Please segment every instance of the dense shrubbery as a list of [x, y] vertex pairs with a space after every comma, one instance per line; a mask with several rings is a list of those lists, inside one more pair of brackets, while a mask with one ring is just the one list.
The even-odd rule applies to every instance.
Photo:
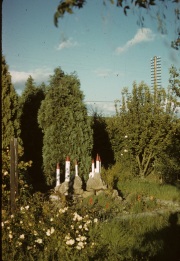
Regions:
[[[140, 192], [140, 187], [143, 188], [142, 181], [136, 191], [137, 184], [135, 181], [133, 190], [133, 180], [128, 188], [128, 184], [123, 185], [118, 183], [127, 198], [122, 201], [112, 198], [112, 190], [107, 190], [107, 192], [98, 196], [91, 196], [78, 203], [74, 204], [64, 200], [64, 204], [60, 209], [56, 204], [49, 201], [49, 196], [41, 193], [35, 193], [32, 195], [25, 193], [18, 198], [16, 212], [12, 215], [8, 208], [9, 201], [3, 201], [2, 212], [2, 261], [15, 260], [30, 260], [34, 261], [59, 260], [133, 260], [158, 260], [163, 260], [167, 253], [171, 253], [172, 258], [176, 257], [178, 249], [178, 231], [180, 224], [180, 217], [176, 214], [171, 214], [166, 210], [163, 215], [156, 215], [156, 219], [150, 212], [155, 209], [160, 209], [160, 206], [156, 199], [156, 193], [152, 195], [149, 189], [154, 184], [144, 186], [144, 190]], [[168, 239], [174, 243], [173, 248], [168, 248], [168, 252], [165, 243], [168, 244]], [[28, 193], [29, 189], [25, 183], [21, 188]], [[137, 213], [149, 212], [144, 216]], [[175, 221], [170, 222], [169, 217]], [[168, 195], [170, 200], [172, 195]], [[5, 178], [8, 175], [6, 171]], [[178, 196], [178, 190], [175, 195]]]
[[[159, 185], [147, 182], [121, 178], [118, 180], [117, 185], [126, 199], [122, 201], [113, 199], [111, 187], [105, 193], [98, 196], [91, 196], [76, 204], [72, 204], [66, 200], [61, 208], [49, 201], [49, 196], [41, 193], [36, 193], [32, 194], [26, 182], [20, 179], [20, 192], [16, 202], [16, 211], [13, 215], [10, 213], [9, 188], [9, 176], [8, 161], [2, 168], [3, 180], [2, 221], [1, 225], [2, 229], [2, 261], [17, 260], [30, 260], [34, 261], [58, 260], [118, 260], [163, 260], [168, 254], [174, 261], [178, 250], [180, 218], [177, 214], [173, 216], [167, 209], [162, 215], [151, 216], [151, 211], [157, 209], [162, 209], [157, 199], [165, 196], [167, 200], [174, 199], [178, 199], [178, 190], [171, 186], [163, 185]], [[23, 171], [28, 167], [30, 163], [21, 162], [21, 168]], [[9, 160], [8, 150], [3, 161]], [[171, 216], [175, 220], [170, 224], [168, 220]], [[137, 214], [148, 212], [145, 216]], [[20, 170], [20, 178], [22, 173]]]

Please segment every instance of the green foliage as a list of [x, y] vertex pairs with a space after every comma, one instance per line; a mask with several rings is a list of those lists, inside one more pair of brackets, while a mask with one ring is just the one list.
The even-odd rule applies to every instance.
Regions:
[[42, 101], [45, 97], [45, 85], [39, 86], [41, 87], [36, 87], [33, 79], [30, 75], [26, 82], [24, 90], [20, 98], [21, 114], [21, 136], [23, 143], [25, 153], [22, 160], [27, 161], [31, 160], [33, 162], [32, 166], [28, 171], [31, 178], [31, 182], [35, 190], [42, 190], [44, 186], [44, 177], [42, 171], [42, 156], [43, 138], [43, 134], [38, 124], [37, 118], [39, 109]]
[[[166, 175], [166, 168], [159, 170], [158, 165], [166, 164], [164, 158], [168, 158], [171, 154], [175, 163], [171, 164], [171, 176], [173, 176], [172, 180], [176, 178], [176, 173], [179, 169], [179, 165], [177, 162], [178, 158], [179, 138], [178, 140], [179, 132], [179, 122], [176, 118], [175, 113], [174, 113], [178, 104], [177, 100], [169, 90], [168, 94], [164, 89], [157, 90], [155, 85], [154, 94], [152, 94], [148, 86], [142, 83], [138, 86], [134, 82], [133, 87], [132, 94], [129, 94], [127, 89], [124, 89], [122, 93], [122, 101], [118, 109], [117, 104], [116, 105], [117, 115], [109, 121], [108, 130], [116, 161], [118, 161], [125, 166], [129, 166], [130, 172], [143, 178], [149, 175], [154, 170], [161, 173], [162, 177]], [[176, 149], [173, 153], [173, 143], [176, 143]]]
[[8, 67], [6, 63], [5, 58], [6, 57], [2, 56], [2, 64], [1, 68], [2, 72], [2, 120], [2, 148], [6, 149], [10, 144], [11, 137], [15, 137], [19, 139], [18, 140], [20, 143], [21, 141], [19, 138], [20, 132], [19, 113], [18, 96], [11, 82], [11, 76], [8, 70]]
[[54, 184], [55, 180], [55, 175], [56, 163], [60, 162], [61, 171], [63, 170], [66, 157], [69, 156], [72, 163], [71, 166], [74, 172], [74, 161], [77, 159], [80, 177], [81, 176], [87, 177], [91, 163], [91, 152], [93, 144], [92, 136], [91, 123], [90, 119], [87, 114], [87, 110], [83, 102], [84, 95], [80, 89], [80, 83], [75, 74], [67, 75], [59, 68], [56, 68], [53, 75], [50, 80], [50, 85], [45, 98], [41, 105], [38, 115], [38, 122], [44, 133], [43, 146], [43, 165], [47, 184], [50, 185]]
[[169, 84], [170, 82], [170, 88], [171, 88], [173, 92], [175, 92], [178, 97], [180, 97], [180, 67], [179, 69], [179, 73], [176, 67], [172, 66], [169, 71], [170, 75]]

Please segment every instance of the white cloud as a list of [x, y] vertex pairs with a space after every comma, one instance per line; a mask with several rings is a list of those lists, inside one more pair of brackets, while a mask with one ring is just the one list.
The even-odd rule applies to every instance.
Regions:
[[72, 38], [69, 39], [64, 39], [59, 45], [59, 46], [55, 49], [60, 50], [73, 47], [77, 46], [78, 44], [75, 40], [74, 42]]
[[152, 30], [148, 28], [144, 28], [142, 29], [138, 29], [138, 30], [134, 37], [130, 40], [123, 46], [118, 47], [116, 50], [116, 54], [118, 54], [122, 53], [126, 51], [133, 46], [143, 42], [146, 42], [153, 41], [155, 37], [155, 35], [152, 31]]
[[25, 87], [25, 83], [30, 75], [31, 75], [34, 80], [36, 84], [39, 84], [43, 82], [47, 82], [47, 81], [49, 77], [52, 73], [52, 70], [49, 69], [45, 67], [41, 68], [38, 68], [34, 70], [30, 71], [20, 71], [10, 70], [10, 73], [12, 77], [12, 83], [13, 83], [16, 90], [19, 95], [21, 95], [22, 92]]
[[12, 77], [12, 82], [15, 84], [21, 82], [26, 82], [26, 81], [30, 75], [31, 75], [35, 82], [45, 82], [49, 76], [52, 72], [48, 68], [42, 67], [44, 68], [38, 68], [32, 71], [24, 72], [26, 71], [19, 71], [11, 70], [10, 73]]

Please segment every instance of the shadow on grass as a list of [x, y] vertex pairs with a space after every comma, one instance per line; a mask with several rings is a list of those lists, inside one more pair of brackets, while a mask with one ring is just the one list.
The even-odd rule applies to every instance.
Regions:
[[144, 235], [143, 240], [141, 244], [141, 250], [146, 250], [139, 253], [136, 252], [135, 255], [136, 256], [144, 260], [159, 261], [180, 261], [180, 226], [178, 223], [178, 215], [180, 215], [180, 213], [176, 212], [177, 213], [172, 213], [169, 218], [169, 222], [168, 226], [160, 230], [156, 231], [149, 232]]

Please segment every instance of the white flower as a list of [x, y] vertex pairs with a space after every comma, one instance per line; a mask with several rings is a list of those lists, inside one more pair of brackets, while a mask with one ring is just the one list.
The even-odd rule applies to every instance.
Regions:
[[94, 223], [97, 223], [98, 221], [98, 219], [96, 217], [94, 220]]
[[34, 234], [35, 236], [38, 235], [37, 231], [34, 230]]
[[28, 210], [29, 209], [29, 205], [25, 206], [25, 209]]
[[77, 245], [76, 248], [76, 249], [81, 250], [81, 247]]
[[51, 218], [50, 220], [52, 223], [53, 219], [53, 218]]
[[69, 245], [73, 245], [75, 242], [75, 240], [73, 239], [71, 239], [65, 242], [67, 243], [65, 244]]
[[8, 172], [6, 170], [4, 173], [4, 176], [8, 175]]
[[13, 236], [10, 232], [9, 237], [11, 240], [13, 237]]
[[62, 209], [59, 209], [59, 213], [65, 213], [68, 209], [68, 207], [66, 207]]
[[84, 230], [88, 231], [89, 230], [87, 226], [88, 225], [84, 225]]
[[38, 239], [34, 241], [40, 244], [42, 244], [43, 240], [41, 238], [38, 238]]
[[73, 221], [77, 221], [75, 220], [80, 221], [83, 219], [80, 215], [78, 215], [76, 211], [73, 215], [74, 215]]
[[79, 229], [83, 228], [82, 227], [82, 225], [79, 225]]
[[55, 230], [54, 227], [51, 227], [51, 229], [49, 229], [46, 231], [46, 235], [49, 236], [54, 233]]
[[84, 243], [82, 242], [78, 242], [78, 246], [81, 246], [79, 247], [84, 248]]
[[25, 237], [25, 235], [23, 234], [22, 235], [21, 234], [19, 238], [21, 239], [24, 239]]
[[74, 229], [74, 225], [71, 225], [71, 228]]
[[128, 152], [128, 150], [126, 149], [124, 149], [124, 152]]
[[12, 218], [14, 218], [14, 215], [9, 216]]
[[52, 226], [50, 231], [52, 235], [55, 231], [54, 227], [53, 228]]
[[51, 235], [51, 232], [49, 228], [46, 232], [46, 235], [49, 236]]
[[81, 236], [80, 239], [81, 241], [85, 241], [87, 238], [85, 236]]
[[2, 222], [1, 221], [1, 226], [4, 227], [4, 223]]
[[24, 209], [24, 207], [20, 207], [20, 210], [23, 211]]
[[23, 221], [20, 221], [20, 224], [23, 224]]
[[80, 238], [78, 237], [77, 236], [76, 241], [80, 241]]
[[125, 138], [128, 138], [127, 134], [126, 136], [125, 134]]
[[69, 240], [71, 237], [70, 238], [70, 233], [67, 233], [69, 234], [65, 236], [65, 240]]

